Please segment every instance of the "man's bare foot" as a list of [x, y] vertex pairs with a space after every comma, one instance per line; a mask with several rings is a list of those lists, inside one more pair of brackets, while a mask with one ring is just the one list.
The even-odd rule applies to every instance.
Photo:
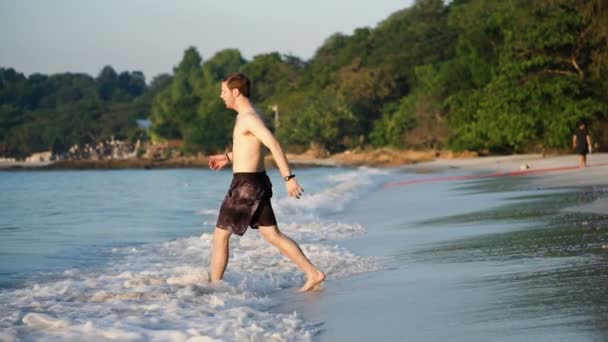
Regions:
[[307, 282], [300, 288], [297, 292], [317, 291], [321, 289], [321, 286], [326, 277], [324, 273], [320, 271], [317, 270], [312, 276], [308, 276]]

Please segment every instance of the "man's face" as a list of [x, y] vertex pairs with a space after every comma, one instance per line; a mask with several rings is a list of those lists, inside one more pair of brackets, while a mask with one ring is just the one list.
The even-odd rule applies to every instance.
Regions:
[[228, 88], [226, 82], [222, 82], [221, 87], [221, 94], [220, 96], [224, 102], [227, 108], [232, 109], [234, 108], [235, 96], [234, 92]]

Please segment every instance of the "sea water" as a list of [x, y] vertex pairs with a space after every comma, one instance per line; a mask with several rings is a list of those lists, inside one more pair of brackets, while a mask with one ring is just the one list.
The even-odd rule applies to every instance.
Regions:
[[[231, 172], [193, 169], [177, 170], [151, 170], [2, 172], [0, 178], [0, 340], [115, 340], [172, 340], [176, 341], [247, 340], [309, 340], [318, 334], [320, 322], [305, 320], [297, 312], [279, 313], [270, 310], [278, 304], [272, 293], [298, 287], [306, 280], [301, 271], [252, 230], [231, 240], [230, 260], [224, 281], [218, 284], [209, 283], [208, 269], [213, 230], [219, 207], [230, 181]], [[287, 198], [282, 177], [275, 171], [268, 172], [274, 184], [273, 204], [281, 230], [296, 240], [310, 259], [333, 280], [383, 268], [380, 258], [359, 256], [335, 242], [365, 234], [365, 227], [358, 224], [341, 222], [337, 213], [386, 180], [391, 172], [372, 169], [312, 168], [296, 170], [298, 179], [305, 189], [305, 195], [299, 200]]]
[[212, 232], [218, 209], [230, 181], [231, 173], [202, 170], [173, 170], [0, 172], [0, 340], [110, 341], [372, 341], [510, 341], [605, 340], [608, 335], [607, 267], [608, 217], [568, 209], [608, 197], [605, 186], [547, 189], [536, 186], [533, 177], [501, 177], [493, 179], [420, 183], [412, 186], [390, 186], [396, 182], [468, 174], [464, 171], [445, 170], [436, 174], [419, 174], [414, 167], [402, 169], [344, 168], [316, 168], [295, 170], [306, 194], [299, 200], [286, 197], [283, 182], [276, 171], [270, 172], [275, 194], [272, 202], [282, 231], [299, 242], [306, 255], [329, 276], [321, 293], [294, 294], [305, 279], [301, 271], [252, 230], [231, 240], [230, 260], [223, 283], [209, 284], [208, 269]]

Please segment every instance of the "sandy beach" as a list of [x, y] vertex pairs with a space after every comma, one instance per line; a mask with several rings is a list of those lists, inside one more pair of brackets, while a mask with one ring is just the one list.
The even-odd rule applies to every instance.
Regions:
[[[435, 169], [442, 169], [457, 168], [470, 170], [502, 172], [525, 171], [539, 171], [536, 180], [539, 186], [550, 187], [563, 187], [593, 185], [603, 185], [608, 183], [608, 153], [596, 153], [588, 156], [588, 167], [583, 169], [576, 168], [578, 164], [578, 159], [577, 155], [544, 156], [540, 154], [530, 154], [460, 159], [443, 159], [439, 158], [431, 162], [422, 164], [420, 166]], [[551, 169], [572, 168], [563, 170], [553, 170]]]
[[[367, 341], [371, 340], [394, 341], [513, 341], [532, 340], [539, 341], [606, 340], [608, 328], [601, 318], [608, 310], [608, 303], [602, 299], [602, 287], [608, 276], [603, 270], [606, 257], [608, 201], [605, 190], [608, 177], [608, 154], [594, 154], [589, 157], [589, 168], [575, 169], [578, 160], [576, 155], [548, 156], [530, 154], [523, 155], [462, 159], [443, 159], [402, 167], [403, 172], [394, 177], [393, 182], [435, 179], [439, 181], [385, 187], [371, 193], [344, 213], [343, 219], [356, 221], [366, 227], [368, 234], [342, 243], [358, 254], [385, 257], [389, 266], [384, 270], [343, 280], [329, 280], [324, 292], [313, 298], [299, 299], [285, 292], [282, 310], [303, 312], [304, 318], [322, 321], [325, 329], [317, 338], [322, 341]], [[465, 179], [459, 176], [485, 176]]]
[[[423, 169], [427, 168], [434, 169], [461, 169], [482, 172], [514, 172], [525, 176], [527, 171], [533, 180], [533, 186], [539, 188], [560, 188], [604, 186], [608, 185], [608, 153], [596, 153], [588, 156], [588, 168], [577, 168], [578, 160], [576, 155], [548, 156], [537, 154], [530, 154], [495, 157], [489, 157], [465, 159], [438, 159], [432, 162], [421, 164], [418, 168]], [[598, 199], [593, 203], [570, 208], [574, 210], [602, 214], [608, 214], [608, 199]]]

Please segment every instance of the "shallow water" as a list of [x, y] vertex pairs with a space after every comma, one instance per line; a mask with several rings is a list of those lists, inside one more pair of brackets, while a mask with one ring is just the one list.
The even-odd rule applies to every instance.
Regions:
[[[0, 173], [0, 318], [0, 340], [117, 340], [124, 341], [251, 340], [390, 341], [419, 340], [481, 341], [562, 340], [602, 341], [608, 339], [607, 251], [601, 247], [608, 242], [608, 216], [564, 210], [608, 197], [608, 188], [596, 187], [545, 190], [534, 186], [533, 178], [515, 177], [396, 186], [383, 186], [389, 182], [430, 177], [405, 170], [318, 168], [296, 170], [307, 194], [299, 201], [286, 198], [278, 174], [270, 172], [275, 184], [274, 207], [282, 230], [299, 242], [309, 258], [329, 275], [323, 292], [297, 295], [293, 291], [305, 280], [301, 272], [252, 231], [231, 241], [231, 257], [224, 283], [208, 284], [208, 268], [212, 229], [220, 202], [229, 183], [230, 173], [199, 170], [14, 172]], [[447, 171], [447, 175], [460, 174], [464, 171]]]
[[[387, 257], [386, 269], [338, 281], [327, 288], [322, 298], [311, 303], [299, 300], [285, 301], [284, 310], [294, 309], [302, 312], [305, 319], [315, 318], [325, 323], [320, 341], [350, 340], [356, 341], [377, 340], [387, 341], [418, 340], [483, 341], [562, 340], [604, 341], [608, 336], [608, 272], [606, 268], [608, 253], [601, 245], [608, 242], [608, 216], [573, 212], [564, 209], [607, 197], [608, 189], [601, 187], [544, 190], [535, 188], [531, 178], [514, 177], [458, 182], [430, 183], [399, 187], [379, 188], [343, 214], [367, 227], [367, 235], [343, 242], [349, 249], [361, 254]], [[412, 177], [406, 173], [395, 178]]]
[[[190, 339], [209, 340], [312, 340], [318, 333], [318, 323], [303, 320], [298, 313], [280, 313], [269, 310], [279, 304], [273, 294], [283, 289], [295, 289], [304, 282], [303, 274], [253, 231], [231, 241], [231, 260], [223, 282], [215, 284], [208, 283], [208, 270], [212, 231], [220, 203], [229, 184], [230, 173], [198, 170], [11, 172], [2, 173], [0, 179], [0, 216], [4, 217], [0, 225], [0, 340], [35, 340], [80, 341], [84, 339], [134, 341], [159, 340], [185, 341]], [[388, 172], [369, 169], [316, 169], [296, 170], [307, 195], [298, 201], [286, 197], [282, 182], [276, 171], [269, 174], [275, 181], [274, 207], [282, 230], [296, 239], [310, 258], [335, 279], [380, 269], [384, 266], [375, 257], [362, 257], [333, 242], [364, 234], [365, 228], [355, 223], [347, 224], [331, 218], [347, 205], [381, 182]]]
[[514, 338], [525, 337], [528, 333], [547, 340], [557, 331], [574, 336], [604, 340], [608, 334], [608, 298], [606, 294], [608, 282], [608, 252], [601, 246], [608, 241], [608, 215], [600, 215], [567, 211], [563, 209], [607, 197], [608, 189], [600, 187], [582, 187], [574, 189], [541, 191], [537, 194], [509, 197], [509, 203], [490, 210], [426, 221], [424, 225], [434, 225], [438, 223], [448, 227], [453, 222], [459, 224], [507, 224], [520, 226], [515, 230], [499, 234], [488, 234], [439, 244], [416, 252], [414, 257], [417, 262], [430, 262], [438, 264], [477, 266], [490, 269], [481, 276], [462, 282], [462, 287], [473, 289], [489, 289], [495, 296], [482, 310], [477, 309], [468, 311], [469, 324], [493, 327], [507, 322], [512, 329], [518, 330]]

